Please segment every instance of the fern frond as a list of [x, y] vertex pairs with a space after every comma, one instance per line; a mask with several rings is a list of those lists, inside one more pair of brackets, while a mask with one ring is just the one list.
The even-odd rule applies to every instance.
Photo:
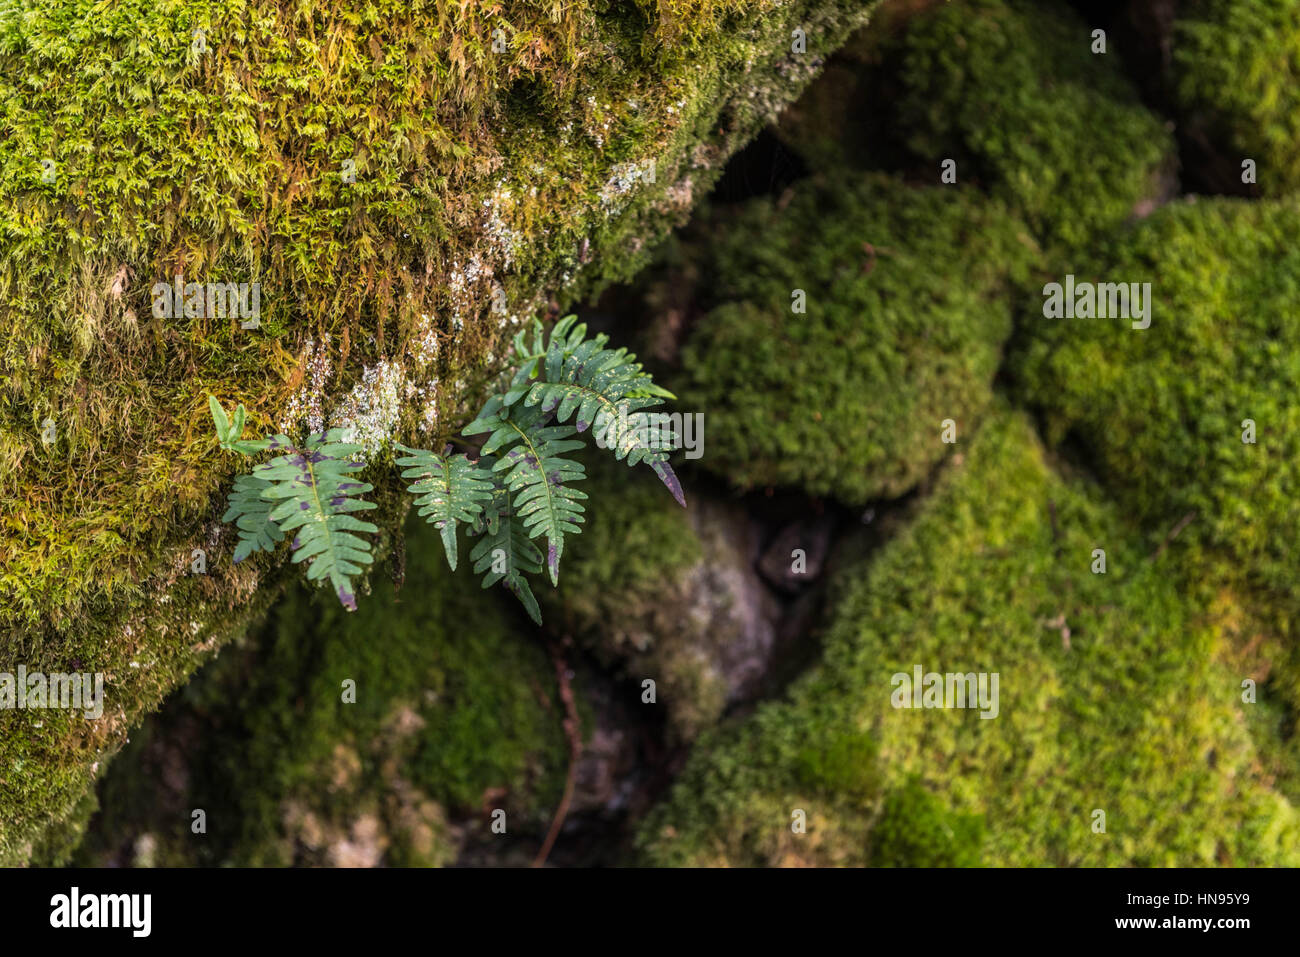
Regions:
[[465, 435], [492, 430], [483, 447], [484, 455], [506, 449], [493, 466], [493, 471], [504, 472], [505, 485], [510, 492], [513, 511], [533, 538], [545, 535], [547, 542], [547, 569], [553, 584], [558, 584], [559, 563], [563, 552], [564, 534], [580, 532], [579, 526], [585, 519], [581, 502], [587, 495], [564, 484], [585, 478], [585, 469], [580, 463], [560, 457], [566, 452], [584, 447], [582, 442], [569, 440], [577, 431], [571, 426], [550, 426], [543, 424], [550, 419], [536, 408], [506, 410], [493, 419], [480, 418], [466, 427]]
[[657, 386], [627, 349], [610, 350], [603, 347], [608, 338], [602, 334], [584, 342], [585, 325], [572, 326], [572, 316], [560, 321], [553, 330], [546, 356], [545, 380], [531, 384], [524, 405], [540, 405], [543, 413], [554, 413], [557, 422], [565, 423], [576, 413], [576, 430], [582, 433], [592, 426], [605, 447], [613, 451], [617, 461], [626, 459], [630, 467], [643, 462], [650, 465], [681, 506], [686, 506], [681, 487], [668, 461], [670, 452], [679, 446], [680, 438], [664, 418], [643, 411], [659, 405], [661, 398], [673, 395]]
[[269, 483], [262, 495], [277, 503], [269, 516], [284, 531], [298, 530], [293, 543], [293, 562], [299, 563], [310, 560], [306, 576], [313, 581], [328, 578], [342, 604], [351, 611], [357, 607], [351, 580], [372, 562], [371, 543], [358, 533], [375, 533], [378, 528], [349, 514], [377, 507], [359, 496], [372, 490], [372, 484], [350, 480], [350, 474], [361, 470], [365, 464], [353, 458], [362, 447], [342, 441], [344, 430], [332, 430], [322, 435], [312, 436], [303, 449], [294, 448], [290, 440], [281, 435], [270, 441], [271, 449], [288, 449], [287, 453], [254, 468], [253, 476]]
[[222, 518], [223, 522], [236, 521], [239, 541], [233, 556], [233, 560], [236, 564], [256, 551], [273, 551], [277, 543], [283, 539], [284, 533], [270, 517], [273, 503], [261, 495], [270, 483], [250, 474], [242, 474], [236, 478], [234, 486], [227, 499], [228, 507]]
[[417, 496], [415, 502], [419, 507], [418, 514], [439, 530], [450, 568], [454, 571], [457, 566], [457, 547], [456, 530], [458, 522], [472, 523], [492, 497], [493, 484], [490, 478], [491, 473], [472, 462], [464, 455], [439, 454], [398, 444], [397, 448], [410, 454], [396, 460], [396, 465], [405, 466], [402, 477], [419, 479], [408, 487], [408, 491]]
[[511, 509], [508, 490], [501, 484], [494, 489], [492, 498], [477, 521], [483, 535], [470, 552], [474, 573], [484, 573], [482, 587], [487, 588], [499, 581], [518, 598], [534, 621], [541, 625], [540, 609], [524, 574], [540, 574], [543, 556]]

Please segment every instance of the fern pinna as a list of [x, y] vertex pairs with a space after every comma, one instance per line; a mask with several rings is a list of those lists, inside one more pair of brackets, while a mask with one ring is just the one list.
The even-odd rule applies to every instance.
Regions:
[[[685, 505], [682, 489], [667, 459], [679, 440], [665, 418], [646, 412], [674, 395], [657, 386], [628, 350], [606, 348], [607, 335], [586, 338], [586, 328], [573, 315], [560, 320], [545, 340], [540, 322], [533, 322], [531, 344], [523, 332], [513, 342], [517, 367], [505, 377], [504, 392], [491, 396], [462, 435], [486, 435], [477, 458], [445, 448], [441, 454], [397, 444], [403, 455], [397, 459], [421, 517], [438, 529], [450, 567], [457, 568], [457, 530], [479, 537], [469, 556], [484, 588], [500, 583], [516, 596], [539, 625], [541, 613], [526, 576], [539, 574], [544, 563], [552, 584], [557, 586], [566, 537], [581, 533], [587, 495], [573, 485], [586, 477], [582, 464], [564, 456], [585, 446], [578, 436], [589, 431], [622, 462], [649, 465], [679, 503]], [[378, 530], [351, 513], [375, 507], [360, 497], [373, 486], [348, 478], [363, 467], [341, 429], [312, 437], [299, 449], [284, 435], [268, 440], [242, 440], [245, 411], [241, 405], [231, 420], [214, 397], [210, 402], [221, 447], [250, 456], [266, 450], [282, 453], [237, 479], [224, 520], [235, 520], [240, 539], [235, 561], [257, 551], [271, 551], [286, 532], [298, 530], [293, 542], [293, 561], [308, 561], [309, 580], [329, 579], [344, 606], [356, 608], [352, 581], [372, 559], [369, 540], [361, 536]]]
[[287, 532], [297, 531], [292, 542], [292, 562], [308, 562], [307, 577], [311, 582], [328, 579], [341, 603], [350, 610], [357, 608], [353, 580], [372, 561], [371, 542], [361, 534], [376, 532], [378, 527], [351, 514], [377, 507], [361, 497], [374, 486], [349, 478], [365, 466], [355, 458], [362, 447], [346, 442], [346, 430], [334, 430], [310, 437], [300, 449], [283, 434], [267, 440], [241, 440], [245, 411], [240, 405], [231, 421], [214, 397], [209, 400], [221, 447], [251, 455], [266, 450], [282, 453], [237, 479], [222, 520], [235, 521], [240, 540], [233, 557], [236, 563], [255, 551], [271, 551]]

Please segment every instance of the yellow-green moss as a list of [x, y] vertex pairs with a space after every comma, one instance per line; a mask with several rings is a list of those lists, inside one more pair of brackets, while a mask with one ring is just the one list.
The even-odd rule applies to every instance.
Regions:
[[954, 446], [941, 442], [945, 419], [954, 421], [958, 435], [973, 427], [991, 400], [991, 384], [1012, 325], [1010, 284], [1023, 276], [1036, 247], [1021, 224], [998, 203], [962, 187], [914, 188], [883, 174], [847, 172], [797, 183], [787, 197], [754, 199], [735, 218], [725, 219], [685, 256], [697, 278], [695, 297], [705, 314], [692, 329], [682, 355], [683, 374], [672, 384], [684, 409], [704, 412], [705, 442], [700, 464], [742, 487], [793, 486], [855, 504], [908, 491]]
[[1300, 635], [1295, 624], [1300, 614], [1300, 505], [1295, 497], [1300, 468], [1300, 321], [1293, 306], [1300, 283], [1300, 251], [1294, 246], [1300, 200], [1203, 199], [1169, 205], [1072, 264], [1078, 281], [1151, 282], [1151, 325], [1136, 331], [1123, 319], [1050, 319], [1030, 314], [1011, 364], [1020, 397], [1041, 412], [1050, 442], [1074, 445], [1087, 456], [1101, 482], [1143, 526], [1149, 551], [1166, 551], [1188, 589], [1209, 592], [1239, 633], [1238, 647], [1251, 650], [1240, 665], [1261, 684], [1261, 698], [1277, 697], [1286, 707], [1282, 734], [1260, 735], [1261, 747], [1290, 741], [1277, 769], [1299, 797]]
[[[754, 716], [701, 738], [680, 780], [641, 830], [640, 847], [654, 864], [884, 864], [975, 863], [1020, 866], [1296, 865], [1300, 860], [1300, 825], [1293, 805], [1271, 788], [1247, 733], [1238, 675], [1218, 659], [1227, 641], [1205, 609], [1188, 600], [1091, 486], [1053, 473], [1024, 416], [1005, 412], [988, 421], [946, 472], [917, 519], [868, 562], [843, 572], [822, 663], [796, 683], [787, 700], [765, 705]], [[998, 717], [982, 720], [977, 710], [893, 708], [893, 674], [924, 671], [1000, 673]], [[1093, 548], [1106, 549], [1106, 573], [1093, 574]], [[791, 829], [797, 810], [806, 816], [807, 833]], [[1095, 810], [1105, 811], [1105, 833], [1094, 832]], [[919, 787], [930, 796], [907, 798]]]
[[1300, 188], [1300, 5], [1296, 0], [1189, 0], [1179, 5], [1172, 38], [1175, 95], [1191, 136], [1202, 138], [1207, 146], [1224, 155], [1239, 176], [1244, 159], [1255, 162], [1255, 186], [1263, 196], [1279, 196]]
[[819, 168], [842, 165], [906, 171], [923, 182], [939, 183], [944, 160], [955, 160], [955, 182], [985, 188], [1020, 214], [1042, 245], [1076, 247], [1133, 216], [1162, 192], [1174, 171], [1173, 139], [1165, 124], [1142, 104], [1122, 65], [1123, 52], [1111, 36], [1105, 53], [1092, 53], [1094, 27], [1063, 3], [1037, 0], [952, 0], [938, 4], [886, 3], [877, 21], [851, 41], [844, 55], [831, 63], [835, 84], [818, 84], [782, 118], [782, 138]]

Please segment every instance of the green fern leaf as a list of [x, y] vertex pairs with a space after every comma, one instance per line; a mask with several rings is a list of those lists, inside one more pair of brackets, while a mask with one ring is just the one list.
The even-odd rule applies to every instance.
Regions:
[[456, 530], [458, 522], [472, 523], [492, 497], [493, 486], [489, 472], [473, 463], [464, 455], [439, 454], [398, 444], [398, 448], [410, 454], [396, 460], [396, 464], [404, 466], [403, 477], [419, 479], [408, 487], [408, 491], [417, 496], [415, 501], [419, 509], [418, 514], [439, 530], [450, 568], [454, 571], [457, 566], [457, 547]]
[[273, 503], [261, 495], [271, 483], [250, 474], [244, 474], [237, 477], [233, 488], [228, 497], [228, 507], [221, 520], [225, 522], [235, 521], [238, 532], [239, 541], [233, 556], [233, 560], [236, 564], [256, 551], [273, 551], [277, 543], [283, 539], [284, 533], [270, 517]]
[[505, 485], [511, 494], [513, 512], [534, 539], [543, 535], [547, 538], [547, 569], [553, 584], [558, 584], [559, 563], [563, 552], [564, 534], [579, 533], [579, 526], [585, 519], [581, 502], [587, 495], [564, 484], [585, 478], [585, 469], [580, 463], [562, 458], [563, 453], [584, 447], [582, 442], [569, 440], [577, 431], [571, 426], [550, 426], [543, 424], [550, 419], [538, 408], [511, 409], [491, 419], [480, 418], [465, 429], [466, 434], [492, 431], [482, 450], [485, 455], [506, 449], [493, 466], [493, 471], [504, 472]]
[[292, 543], [294, 563], [309, 561], [307, 579], [317, 581], [328, 578], [342, 604], [351, 611], [357, 607], [352, 581], [373, 559], [370, 542], [359, 534], [377, 532], [377, 526], [354, 517], [351, 513], [377, 507], [359, 497], [374, 487], [348, 478], [365, 466], [353, 458], [362, 447], [342, 441], [345, 430], [335, 430], [310, 438], [303, 449], [295, 448], [288, 438], [276, 435], [269, 447], [286, 453], [254, 469], [253, 476], [269, 483], [262, 495], [277, 503], [269, 516], [283, 531], [299, 530]]
[[585, 325], [572, 326], [572, 316], [556, 324], [546, 355], [546, 380], [535, 382], [529, 389], [524, 406], [540, 405], [543, 414], [554, 413], [557, 422], [564, 423], [576, 414], [576, 430], [583, 433], [591, 426], [603, 446], [612, 450], [617, 460], [626, 460], [631, 467], [643, 462], [650, 465], [681, 506], [686, 506], [681, 487], [668, 461], [670, 453], [681, 441], [666, 419], [643, 411], [659, 405], [661, 398], [673, 395], [657, 386], [626, 349], [612, 350], [603, 347], [608, 338], [603, 335], [584, 341]]
[[499, 581], [521, 601], [530, 616], [539, 626], [542, 622], [538, 604], [524, 575], [540, 573], [543, 556], [530, 537], [527, 530], [511, 511], [508, 491], [503, 484], [499, 484], [477, 522], [482, 536], [470, 552], [474, 573], [483, 573], [482, 587], [487, 588]]

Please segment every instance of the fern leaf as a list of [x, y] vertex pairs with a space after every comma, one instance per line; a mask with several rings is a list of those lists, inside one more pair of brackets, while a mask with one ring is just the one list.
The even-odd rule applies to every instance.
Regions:
[[484, 455], [508, 448], [494, 464], [493, 471], [504, 471], [505, 485], [512, 494], [512, 509], [533, 539], [543, 535], [547, 538], [547, 569], [553, 584], [558, 584], [558, 572], [565, 534], [578, 533], [580, 524], [585, 520], [581, 503], [588, 495], [564, 484], [586, 477], [582, 464], [560, 457], [566, 452], [582, 448], [583, 442], [569, 440], [577, 431], [571, 426], [548, 426], [543, 424], [549, 417], [536, 408], [512, 409], [490, 420], [480, 418], [465, 429], [467, 434], [492, 430], [483, 448]]
[[437, 454], [424, 450], [398, 445], [408, 456], [396, 460], [396, 464], [404, 466], [403, 477], [419, 479], [408, 487], [408, 491], [417, 496], [414, 503], [419, 507], [418, 514], [439, 530], [450, 568], [454, 571], [457, 566], [457, 547], [456, 530], [458, 522], [472, 523], [482, 511], [485, 503], [491, 500], [493, 487], [489, 472], [473, 463], [464, 455]]
[[593, 426], [604, 447], [611, 449], [618, 460], [626, 459], [630, 467], [643, 462], [650, 465], [681, 506], [686, 506], [681, 487], [667, 459], [681, 441], [666, 419], [643, 411], [660, 404], [660, 398], [672, 395], [654, 384], [630, 352], [604, 348], [605, 335], [583, 342], [584, 325], [570, 329], [572, 317], [565, 318], [554, 329], [546, 357], [546, 380], [531, 385], [524, 406], [540, 405], [543, 414], [555, 413], [556, 421], [564, 424], [576, 413], [576, 430], [582, 432]]
[[359, 497], [373, 488], [370, 484], [351, 480], [349, 476], [365, 466], [353, 458], [362, 447], [342, 441], [344, 430], [333, 430], [309, 439], [304, 449], [295, 449], [287, 438], [277, 435], [270, 447], [289, 451], [254, 469], [253, 476], [269, 483], [262, 495], [278, 503], [269, 514], [284, 532], [298, 530], [293, 542], [293, 562], [310, 561], [306, 575], [312, 582], [328, 578], [340, 602], [351, 611], [357, 607], [352, 581], [373, 559], [370, 541], [360, 534], [377, 532], [377, 526], [354, 517], [351, 513], [377, 507]]
[[236, 564], [256, 551], [273, 551], [277, 543], [283, 539], [284, 533], [270, 517], [273, 503], [261, 495], [270, 483], [250, 474], [242, 474], [236, 478], [234, 486], [228, 497], [228, 507], [222, 518], [223, 522], [236, 521], [239, 541], [233, 556], [233, 560]]
[[537, 574], [541, 571], [542, 554], [530, 538], [526, 529], [511, 511], [508, 491], [503, 484], [498, 485], [479, 519], [483, 534], [470, 552], [474, 573], [484, 573], [482, 587], [487, 588], [499, 581], [517, 597], [535, 622], [541, 624], [540, 610], [524, 573]]

